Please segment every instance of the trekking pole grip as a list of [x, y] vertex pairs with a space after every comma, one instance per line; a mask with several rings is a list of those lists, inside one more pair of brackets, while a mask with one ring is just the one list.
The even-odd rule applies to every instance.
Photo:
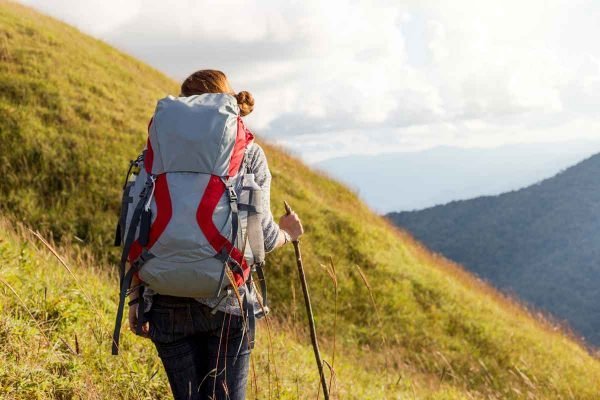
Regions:
[[[293, 212], [290, 206], [287, 202], [288, 201], [284, 201], [284, 205], [286, 213], [286, 215], [291, 215], [292, 211]], [[293, 243], [295, 248], [296, 248], [298, 243], [299, 243], [299, 238], [294, 239], [296, 240], [292, 240], [292, 244]], [[299, 251], [297, 251], [297, 256], [299, 253]]]

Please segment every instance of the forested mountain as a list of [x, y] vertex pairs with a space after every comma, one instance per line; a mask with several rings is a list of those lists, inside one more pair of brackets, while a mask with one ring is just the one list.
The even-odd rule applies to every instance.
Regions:
[[591, 157], [551, 178], [524, 189], [500, 195], [455, 202], [414, 212], [391, 213], [387, 216], [396, 224], [408, 230], [431, 249], [461, 264], [501, 289], [516, 293], [522, 299], [537, 307], [548, 311], [561, 320], [565, 320], [591, 343], [600, 346], [600, 154]]

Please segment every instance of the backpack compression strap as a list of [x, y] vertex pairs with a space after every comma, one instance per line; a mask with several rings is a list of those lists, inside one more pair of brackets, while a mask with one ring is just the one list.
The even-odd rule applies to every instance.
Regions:
[[130, 165], [126, 174], [123, 186], [123, 192], [121, 206], [121, 210], [119, 219], [117, 223], [114, 242], [114, 246], [120, 246], [124, 239], [124, 230], [127, 214], [129, 204], [134, 200], [129, 194], [134, 183], [129, 181], [132, 172], [134, 167], [138, 167], [142, 160], [143, 162], [146, 151], [144, 150], [136, 159], [130, 161]]
[[[120, 289], [119, 303], [113, 336], [112, 351], [112, 355], [118, 355], [119, 349], [120, 333], [124, 311], [124, 305], [134, 274], [139, 271], [142, 266], [148, 261], [155, 257], [150, 253], [145, 250], [136, 261], [132, 264], [130, 268], [124, 276]], [[143, 324], [142, 317], [144, 310], [143, 292], [139, 293], [140, 302], [138, 308], [138, 324], [136, 328], [136, 332], [138, 335], [141, 331], [141, 325]]]
[[[131, 247], [135, 239], [135, 234], [141, 219], [142, 214], [154, 187], [155, 181], [154, 176], [150, 175], [140, 196], [141, 197], [133, 213], [129, 228], [126, 235], [119, 267], [120, 279], [120, 294], [116, 320], [115, 325], [115, 329], [113, 333], [112, 354], [118, 355], [120, 332], [124, 308], [125, 299], [134, 274], [138, 271], [142, 264], [134, 262], [129, 270], [125, 273], [125, 268]], [[147, 259], [141, 259], [145, 262]]]

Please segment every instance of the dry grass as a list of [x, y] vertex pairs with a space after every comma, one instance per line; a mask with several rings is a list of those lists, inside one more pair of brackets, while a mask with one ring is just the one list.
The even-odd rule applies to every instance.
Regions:
[[[58, 246], [44, 239], [44, 244], [34, 233], [20, 225], [13, 225], [0, 218], [0, 279], [12, 288], [7, 291], [0, 291], [0, 307], [3, 311], [0, 321], [0, 335], [8, 335], [11, 341], [0, 341], [0, 356], [6, 361], [0, 368], [0, 398], [61, 398], [106, 399], [143, 399], [168, 398], [167, 382], [154, 350], [149, 341], [140, 338], [128, 332], [123, 332], [122, 353], [117, 357], [110, 356], [110, 330], [115, 309], [117, 278], [100, 265], [81, 263], [90, 256], [66, 246]], [[269, 325], [261, 323], [259, 327], [259, 337], [266, 334], [269, 328], [272, 332], [269, 346], [259, 346], [252, 356], [252, 376], [249, 393], [254, 393], [254, 398], [295, 399], [316, 398], [319, 386], [311, 346], [303, 339], [299, 344], [287, 327], [272, 319]], [[363, 362], [364, 369], [356, 370], [357, 358], [347, 351], [335, 361], [342, 373], [334, 398], [354, 399], [383, 398], [405, 394], [401, 385], [384, 381], [382, 371], [372, 370]], [[434, 389], [419, 385], [426, 380], [415, 373], [412, 382], [419, 399], [454, 390], [444, 385]], [[275, 362], [287, 365], [276, 378], [277, 387], [272, 387], [269, 376]], [[38, 296], [42, 287], [47, 289], [44, 302]], [[35, 273], [43, 265], [44, 277], [40, 280]], [[34, 326], [16, 336], [18, 327]], [[47, 317], [56, 314], [55, 308], [58, 303], [63, 315]], [[81, 291], [82, 284], [89, 293], [89, 300]], [[31, 376], [35, 376], [35, 385], [27, 383]], [[89, 306], [88, 300], [99, 305], [95, 309]]]

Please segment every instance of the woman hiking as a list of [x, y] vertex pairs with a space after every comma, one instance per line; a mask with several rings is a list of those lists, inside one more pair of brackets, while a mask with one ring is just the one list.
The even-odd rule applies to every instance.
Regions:
[[[251, 260], [244, 251], [248, 247], [245, 239], [235, 243], [236, 231], [249, 234], [252, 209], [262, 209], [256, 214], [264, 253], [268, 252], [298, 238], [304, 231], [297, 214], [283, 215], [276, 224], [270, 210], [270, 193], [271, 175], [263, 149], [252, 140], [253, 136], [245, 127], [241, 118], [252, 112], [255, 103], [252, 95], [245, 91], [234, 93], [224, 73], [214, 70], [200, 70], [189, 76], [182, 84], [180, 96], [160, 100], [149, 128], [149, 139], [144, 162], [150, 181], [147, 192], [138, 194], [146, 202], [145, 209], [141, 206], [139, 237], [129, 253], [129, 261], [136, 266], [129, 292], [129, 325], [131, 330], [152, 340], [165, 369], [175, 400], [222, 399], [240, 400], [245, 398], [250, 355], [254, 341], [253, 318], [265, 315], [260, 295], [254, 290], [248, 270]], [[166, 263], [160, 264], [161, 254], [175, 253], [173, 249], [165, 249], [174, 229], [196, 229], [185, 237], [205, 237], [215, 249], [214, 261], [224, 272], [216, 276], [225, 281], [214, 296], [179, 296], [172, 290], [160, 290]], [[212, 128], [224, 118], [225, 130], [232, 128], [237, 138], [226, 158], [228, 172], [218, 177], [210, 176], [200, 200], [195, 200], [190, 218], [183, 220], [176, 215], [183, 206], [178, 204], [179, 191], [189, 191], [190, 183], [178, 185], [177, 179], [189, 179], [194, 163], [212, 155], [195, 155], [193, 148], [196, 134], [201, 134], [202, 112], [211, 118], [208, 108], [222, 117], [206, 124]], [[223, 226], [228, 227], [232, 246], [215, 231], [210, 229], [216, 214], [229, 203], [233, 210]], [[193, 153], [185, 159], [174, 157], [173, 163], [186, 164], [181, 167], [169, 167], [171, 162], [164, 155], [176, 142], [175, 136], [161, 139], [162, 132], [187, 138], [178, 155]], [[183, 280], [181, 293], [195, 293], [193, 280], [186, 280], [196, 272], [187, 271]], [[242, 205], [247, 185], [254, 186], [253, 200], [260, 199], [260, 204]], [[149, 237], [142, 241], [145, 211], [148, 215]], [[189, 252], [179, 251], [178, 257], [193, 259], [196, 249], [191, 246]], [[242, 170], [253, 181], [249, 183], [235, 182]], [[237, 222], [246, 209], [247, 222]], [[176, 109], [183, 114], [177, 117], [169, 110]], [[216, 154], [215, 166], [224, 157]], [[221, 190], [214, 196], [211, 187]], [[204, 151], [211, 144], [207, 143], [198, 152]], [[160, 229], [167, 230], [157, 239]], [[130, 255], [138, 246], [137, 256]], [[180, 263], [177, 268], [184, 268], [187, 263]], [[138, 316], [144, 317], [138, 327]], [[223, 263], [232, 269], [226, 272]], [[233, 113], [233, 119], [226, 116]]]

